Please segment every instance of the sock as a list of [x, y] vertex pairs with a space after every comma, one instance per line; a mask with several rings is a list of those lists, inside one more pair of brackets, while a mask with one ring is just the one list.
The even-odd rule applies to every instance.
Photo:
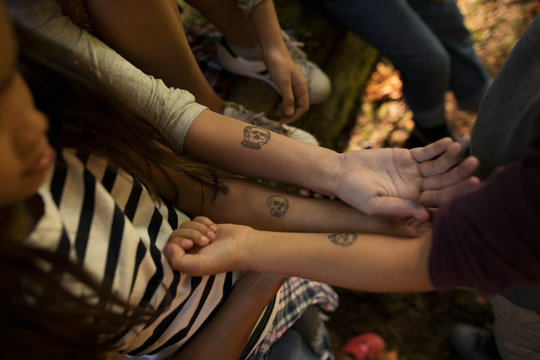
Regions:
[[246, 47], [237, 45], [227, 41], [227, 44], [232, 51], [237, 55], [241, 57], [245, 58], [249, 60], [262, 60], [262, 51], [259, 45], [257, 45], [253, 47]]

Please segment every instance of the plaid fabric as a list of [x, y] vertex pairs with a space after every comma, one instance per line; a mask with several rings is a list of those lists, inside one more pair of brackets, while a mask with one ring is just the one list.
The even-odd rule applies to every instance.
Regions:
[[189, 28], [185, 27], [186, 36], [196, 60], [205, 77], [214, 90], [220, 97], [225, 99], [231, 87], [233, 78], [235, 75], [230, 73], [223, 68], [216, 55], [216, 45], [222, 37], [222, 33], [209, 23], [206, 24], [194, 26]]
[[334, 290], [328, 285], [322, 283], [294, 277], [287, 280], [280, 289], [279, 294], [278, 307], [271, 331], [265, 337], [249, 358], [249, 360], [260, 360], [264, 359], [269, 350], [270, 346], [284, 334], [301, 316], [308, 306], [317, 304], [323, 310], [328, 312], [333, 311], [338, 307], [338, 297]]

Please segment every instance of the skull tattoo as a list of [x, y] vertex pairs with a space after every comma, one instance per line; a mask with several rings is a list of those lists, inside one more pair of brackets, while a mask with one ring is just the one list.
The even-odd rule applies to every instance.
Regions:
[[260, 150], [262, 145], [266, 144], [270, 138], [270, 132], [267, 130], [253, 126], [248, 126], [244, 128], [244, 140], [240, 143], [244, 146], [253, 149]]
[[345, 247], [352, 245], [356, 240], [357, 238], [357, 234], [349, 233], [334, 233], [329, 235], [328, 236], [329, 240], [336, 245], [340, 246]]
[[267, 200], [267, 205], [270, 211], [270, 214], [274, 217], [283, 218], [288, 209], [289, 205], [289, 204], [288, 200], [284, 197], [279, 195], [271, 195]]

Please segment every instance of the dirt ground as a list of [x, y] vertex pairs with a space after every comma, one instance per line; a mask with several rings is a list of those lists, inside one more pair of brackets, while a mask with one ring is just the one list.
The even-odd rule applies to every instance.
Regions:
[[[468, 322], [491, 330], [492, 316], [489, 303], [473, 291], [459, 290], [443, 293], [409, 294], [370, 294], [338, 289], [340, 297], [340, 308], [330, 316], [329, 326], [335, 350], [339, 350], [350, 337], [365, 332], [379, 333], [385, 340], [388, 348], [398, 351], [390, 358], [404, 360], [435, 360], [461, 359], [451, 347], [448, 341], [448, 333], [451, 326], [459, 322]], [[402, 97], [400, 76], [384, 58], [378, 65], [366, 91], [363, 104], [349, 142], [349, 150], [371, 147], [400, 146], [413, 127], [412, 116]], [[540, 12], [540, 0], [528, 1], [506, 0], [457, 0], [464, 14], [466, 23], [476, 42], [476, 49], [491, 76], [495, 76], [522, 32], [535, 15]], [[467, 138], [474, 123], [475, 115], [457, 109], [452, 94], [448, 93], [446, 106], [447, 118], [456, 133], [463, 138]]]

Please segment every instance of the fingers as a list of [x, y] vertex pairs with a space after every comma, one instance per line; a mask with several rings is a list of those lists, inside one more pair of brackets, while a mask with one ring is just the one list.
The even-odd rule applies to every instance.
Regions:
[[[195, 222], [206, 225], [208, 227], [213, 231], [215, 232], [217, 229], [217, 225], [211, 220], [207, 217], [203, 216], [197, 216], [191, 221], [194, 222]], [[182, 224], [187, 224], [191, 222], [186, 222]]]
[[470, 177], [474, 170], [478, 167], [479, 163], [478, 159], [474, 157], [468, 157], [457, 166], [453, 168], [449, 171], [443, 173], [439, 173], [431, 176], [427, 176], [424, 181], [423, 190], [441, 189], [448, 186], [453, 185], [462, 181]]
[[411, 201], [392, 197], [384, 197], [376, 197], [370, 200], [369, 205], [369, 209], [365, 212], [371, 215], [380, 215], [400, 217], [407, 218], [412, 217], [422, 221], [426, 221], [429, 219], [429, 215], [426, 209], [419, 204]]
[[432, 224], [430, 220], [425, 221], [414, 218], [401, 219], [403, 220], [396, 219], [394, 226], [398, 228], [401, 233], [400, 236], [415, 237], [422, 235], [431, 230]]
[[480, 181], [477, 177], [470, 177], [466, 179], [459, 182], [458, 183], [439, 190], [431, 190], [423, 192], [418, 200], [427, 207], [440, 207], [444, 203], [463, 193], [470, 191], [474, 189], [479, 185]]
[[285, 117], [290, 117], [294, 115], [295, 109], [295, 101], [294, 96], [291, 79], [290, 77], [286, 77], [281, 79], [277, 84], [281, 92], [282, 97], [281, 108], [282, 112]]
[[195, 255], [191, 255], [186, 253], [181, 247], [174, 243], [170, 243], [165, 247], [164, 252], [165, 256], [168, 261], [173, 269], [180, 271], [193, 276], [201, 276], [206, 274], [201, 267], [200, 259]]
[[457, 163], [459, 159], [461, 148], [460, 144], [456, 142], [451, 142], [448, 146], [443, 154], [433, 160], [426, 161], [419, 163], [419, 168], [423, 176], [426, 177], [438, 174], [442, 174], [445, 172]]
[[202, 247], [207, 245], [216, 237], [215, 233], [217, 230], [217, 225], [209, 219], [205, 217], [197, 217], [190, 221], [184, 222], [179, 229], [176, 230], [171, 234], [170, 241], [181, 247], [185, 250], [188, 250], [192, 248], [194, 244]]
[[416, 161], [420, 163], [434, 158], [434, 157], [438, 156], [444, 152], [453, 142], [453, 141], [450, 137], [446, 137], [424, 147], [416, 148], [410, 150], [411, 154]]
[[[293, 79], [289, 86], [290, 95], [293, 99], [286, 99], [283, 90], [282, 92], [283, 96], [282, 101], [279, 105], [276, 114], [280, 118], [280, 122], [285, 123], [290, 123], [297, 120], [309, 110], [309, 99], [307, 82], [303, 77], [300, 79]], [[292, 109], [292, 111], [287, 112], [287, 109]]]

